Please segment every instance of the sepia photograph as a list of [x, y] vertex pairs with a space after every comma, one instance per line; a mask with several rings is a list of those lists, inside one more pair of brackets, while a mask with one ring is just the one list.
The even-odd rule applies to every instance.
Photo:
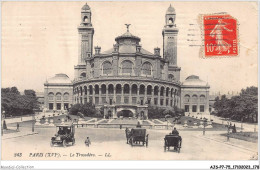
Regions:
[[[128, 161], [258, 161], [258, 30], [259, 9], [257, 1], [219, 2], [194, 1], [190, 2], [172, 1], [102, 1], [1, 1], [1, 161]], [[259, 164], [250, 165], [242, 164], [229, 166], [226, 162], [220, 168], [212, 163], [209, 169], [259, 169]], [[28, 167], [23, 169], [35, 169]]]

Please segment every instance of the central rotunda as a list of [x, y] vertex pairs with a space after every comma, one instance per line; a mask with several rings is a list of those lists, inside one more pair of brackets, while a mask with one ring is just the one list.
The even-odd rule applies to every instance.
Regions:
[[126, 118], [131, 115], [135, 116], [138, 114], [147, 118], [147, 108], [149, 104], [160, 106], [176, 106], [180, 108], [180, 69], [177, 65], [177, 48], [176, 43], [178, 31], [174, 22], [176, 14], [174, 8], [170, 6], [167, 11], [165, 17], [165, 26], [162, 33], [164, 42], [163, 57], [160, 54], [160, 48], [155, 48], [153, 53], [146, 50], [140, 45], [141, 38], [133, 35], [129, 32], [129, 28], [130, 24], [126, 24], [127, 30], [124, 34], [115, 38], [115, 43], [111, 49], [101, 53], [101, 47], [94, 47], [95, 52], [92, 53], [93, 38], [94, 30], [91, 23], [91, 10], [87, 4], [82, 7], [81, 14], [82, 21], [78, 29], [81, 41], [80, 52], [78, 60], [78, 64], [75, 68], [75, 77], [73, 89], [75, 103], [82, 103], [89, 102], [94, 103], [96, 107], [100, 107], [104, 106], [104, 114], [110, 117], [117, 117], [117, 113], [121, 111]]
[[[45, 88], [45, 106], [47, 110], [65, 110], [73, 104], [79, 103], [83, 104], [88, 102], [94, 104], [96, 108], [104, 107], [104, 117], [111, 118], [115, 118], [120, 116], [127, 117], [137, 117], [145, 119], [149, 118], [148, 111], [148, 105], [163, 107], [175, 107], [184, 109], [187, 114], [190, 112], [207, 112], [208, 98], [209, 87], [207, 83], [202, 84], [182, 84], [180, 81], [180, 72], [181, 68], [177, 66], [177, 43], [178, 29], [175, 23], [176, 14], [175, 10], [171, 5], [167, 10], [165, 16], [165, 24], [162, 31], [163, 45], [162, 52], [157, 46], [152, 53], [144, 49], [140, 44], [141, 38], [131, 34], [129, 30], [130, 24], [125, 24], [127, 29], [125, 33], [115, 38], [115, 43], [110, 50], [102, 52], [100, 47], [97, 46], [93, 48], [93, 43], [94, 29], [92, 25], [91, 10], [86, 3], [81, 9], [81, 22], [78, 27], [79, 43], [78, 63], [74, 68], [75, 73], [74, 80], [70, 83], [50, 83], [62, 76], [68, 79], [65, 74], [58, 74], [44, 84]], [[202, 80], [195, 76], [197, 82]], [[191, 96], [192, 100], [189, 100], [186, 96]], [[69, 96], [65, 99], [63, 93]], [[187, 99], [182, 102], [181, 98]], [[62, 93], [58, 89], [63, 89]]]

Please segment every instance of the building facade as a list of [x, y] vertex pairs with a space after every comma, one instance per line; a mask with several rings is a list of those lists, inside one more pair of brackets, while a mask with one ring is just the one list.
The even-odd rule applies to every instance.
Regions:
[[199, 76], [192, 75], [188, 77], [187, 77], [185, 81], [182, 84], [182, 89], [181, 98], [183, 99], [181, 102], [181, 108], [185, 109], [184, 110], [186, 115], [187, 115], [198, 117], [202, 117], [200, 116], [205, 115], [206, 112], [209, 112], [209, 86], [206, 82], [199, 79]]
[[[148, 105], [153, 105], [161, 107], [172, 107], [185, 108], [181, 100], [182, 96], [182, 89], [187, 90], [186, 86], [180, 82], [180, 73], [181, 69], [177, 64], [177, 43], [178, 29], [175, 23], [176, 14], [175, 10], [171, 5], [167, 10], [165, 16], [165, 24], [162, 31], [163, 45], [162, 53], [159, 47], [155, 47], [153, 52], [146, 51], [140, 44], [141, 38], [130, 33], [129, 28], [130, 24], [126, 24], [127, 28], [125, 33], [115, 38], [115, 44], [110, 46], [113, 48], [102, 52], [101, 47], [95, 46], [93, 52], [93, 44], [94, 28], [91, 21], [91, 9], [86, 3], [81, 10], [81, 22], [78, 27], [79, 41], [79, 46], [78, 63], [74, 68], [75, 72], [74, 81], [70, 83], [66, 82], [64, 88], [62, 82], [59, 87], [54, 83], [45, 83], [45, 95], [53, 94], [55, 99], [58, 91], [50, 91], [50, 87], [57, 90], [62, 88], [67, 89], [60, 94], [62, 94], [67, 90], [69, 94], [70, 101], [65, 102], [69, 104], [81, 103], [83, 104], [87, 102], [93, 103], [97, 108], [104, 107], [104, 114], [110, 117], [117, 117], [117, 113], [120, 112], [125, 116], [133, 115], [148, 118]], [[51, 107], [50, 100], [45, 99], [47, 109], [58, 109], [57, 100], [54, 100], [55, 107]], [[206, 93], [209, 88], [203, 88]], [[204, 112], [209, 107], [205, 105]], [[65, 106], [63, 103], [63, 110]]]
[[66, 74], [60, 73], [61, 74], [56, 74], [55, 76], [47, 80], [44, 84], [44, 102], [45, 108], [43, 109], [59, 111], [66, 110], [73, 104], [73, 86], [72, 82]]

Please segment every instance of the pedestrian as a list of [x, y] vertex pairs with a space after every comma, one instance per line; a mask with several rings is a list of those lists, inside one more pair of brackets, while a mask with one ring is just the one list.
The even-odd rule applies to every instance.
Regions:
[[19, 123], [17, 123], [17, 127], [16, 131], [19, 132]]
[[135, 127], [140, 128], [141, 128], [141, 125], [139, 121], [137, 122], [137, 126]]
[[91, 142], [88, 136], [87, 139], [85, 141], [85, 145], [89, 147], [89, 146], [91, 143]]
[[5, 119], [3, 122], [3, 129], [6, 130], [7, 130], [7, 125]]

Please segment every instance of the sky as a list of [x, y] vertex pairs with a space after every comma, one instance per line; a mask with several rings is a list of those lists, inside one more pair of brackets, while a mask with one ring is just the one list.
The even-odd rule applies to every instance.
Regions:
[[[178, 57], [177, 59], [178, 65], [181, 69], [181, 82], [190, 75], [197, 75], [203, 80], [209, 82], [211, 94], [216, 92], [225, 93], [237, 92], [249, 86], [258, 86], [258, 29], [257, 25], [258, 17], [258, 9], [257, 2], [172, 2], [88, 2], [92, 12], [92, 23], [95, 30], [94, 37], [94, 46], [101, 46], [101, 53], [113, 47], [116, 37], [126, 32], [125, 24], [131, 24], [130, 29], [131, 33], [141, 38], [141, 43], [143, 48], [153, 53], [153, 49], [157, 47], [161, 48], [161, 56], [163, 47], [162, 30], [165, 24], [165, 13], [170, 4], [175, 8], [176, 14], [176, 25], [179, 29], [177, 53]], [[46, 80], [58, 73], [66, 73], [73, 81], [74, 75], [74, 67], [77, 63], [79, 42], [77, 28], [80, 23], [81, 17], [80, 11], [85, 2], [2, 2], [2, 47], [1, 52], [2, 66], [1, 75], [2, 87], [9, 87], [16, 86], [21, 92], [25, 89], [33, 89], [39, 92], [43, 92], [44, 88], [43, 84]], [[201, 27], [199, 20], [201, 14], [209, 14], [225, 12], [236, 18], [239, 24], [239, 56], [235, 57], [214, 58], [206, 59], [200, 57], [200, 45], [202, 44]], [[196, 34], [192, 38], [187, 34]], [[196, 41], [187, 41], [191, 39]]]

